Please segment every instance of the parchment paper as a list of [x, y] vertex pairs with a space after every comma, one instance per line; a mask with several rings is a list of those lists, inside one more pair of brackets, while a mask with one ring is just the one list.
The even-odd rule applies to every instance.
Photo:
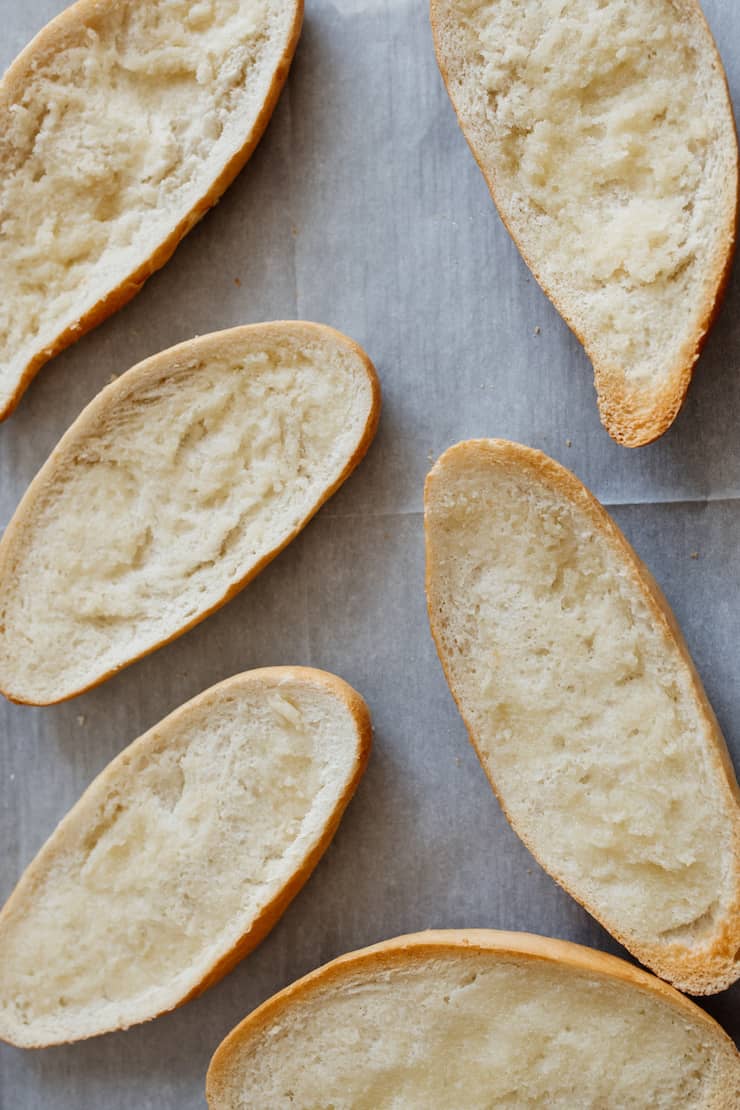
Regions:
[[[510, 830], [485, 780], [448, 693], [429, 635], [423, 593], [422, 484], [431, 461], [450, 443], [473, 435], [503, 435], [544, 449], [576, 472], [607, 505], [660, 582], [679, 618], [738, 765], [740, 761], [740, 570], [740, 446], [737, 429], [740, 406], [740, 282], [736, 272], [721, 316], [698, 367], [687, 405], [672, 430], [655, 445], [630, 452], [613, 444], [598, 422], [589, 362], [521, 262], [492, 205], [454, 116], [435, 63], [425, 0], [307, 0], [305, 29], [287, 86], [259, 149], [233, 186], [131, 305], [45, 368], [0, 434], [0, 525], [5, 526], [27, 484], [70, 422], [114, 373], [175, 342], [236, 323], [293, 317], [327, 321], [365, 346], [383, 379], [384, 409], [379, 434], [365, 462], [304, 533], [237, 599], [180, 640], [72, 703], [43, 710], [0, 704], [0, 896], [4, 901], [27, 863], [86, 785], [126, 744], [186, 699], [226, 676], [256, 665], [302, 663], [334, 670], [363, 692], [374, 714], [375, 748], [369, 769], [324, 861], [269, 938], [226, 979], [182, 1010], [141, 1027], [81, 1044], [33, 1053], [0, 1049], [0, 1104], [4, 1110], [186, 1110], [204, 1105], [203, 1084], [209, 1056], [229, 1029], [259, 1002], [306, 971], [347, 950], [421, 927], [486, 926], [531, 930], [619, 952], [611, 938], [544, 874]], [[0, 1], [2, 66], [64, 5], [58, 0]], [[732, 0], [705, 0], [704, 9], [723, 54], [735, 100], [740, 92], [740, 6]], [[740, 989], [705, 1002], [727, 1029], [740, 1038]]]

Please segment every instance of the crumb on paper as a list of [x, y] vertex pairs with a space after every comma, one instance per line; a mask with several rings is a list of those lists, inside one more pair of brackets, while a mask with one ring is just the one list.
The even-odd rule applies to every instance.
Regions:
[[234, 284], [238, 287], [242, 286], [241, 285], [241, 280], [238, 276], [234, 278]]
[[569, 438], [565, 440], [566, 446], [568, 448], [572, 447], [572, 439]]
[[435, 457], [434, 453], [430, 451], [430, 452], [427, 453], [427, 460], [431, 463], [435, 462]]
[[85, 715], [79, 714], [76, 719], [78, 726], [82, 727], [86, 724], [86, 719]]
[[534, 328], [534, 334], [538, 337], [541, 333], [541, 327], [537, 324]]
[[691, 559], [695, 560], [699, 558], [699, 552], [697, 551], [692, 551], [690, 554]]
[[298, 235], [298, 229], [296, 225], [292, 225], [291, 229], [291, 233], [294, 238]]

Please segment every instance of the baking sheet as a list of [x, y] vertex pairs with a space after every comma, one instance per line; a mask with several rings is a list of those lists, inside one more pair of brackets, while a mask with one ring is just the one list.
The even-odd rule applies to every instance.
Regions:
[[[44, 369], [0, 434], [0, 525], [5, 526], [30, 479], [67, 426], [110, 377], [163, 347], [206, 331], [263, 319], [301, 317], [330, 323], [357, 339], [375, 360], [383, 385], [384, 409], [378, 436], [362, 466], [298, 539], [239, 598], [178, 641], [72, 703], [41, 710], [0, 704], [0, 900], [90, 779], [133, 738], [187, 698], [230, 674], [259, 664], [302, 663], [334, 670], [358, 688], [370, 703], [376, 730], [372, 763], [330, 849], [309, 883], [262, 946], [221, 983], [180, 1011], [124, 1033], [34, 1053], [0, 1047], [0, 1106], [5, 1110], [186, 1110], [204, 1105], [203, 1082], [209, 1057], [226, 1032], [255, 1005], [299, 975], [348, 949], [423, 927], [486, 926], [537, 931], [619, 952], [619, 946], [540, 870], [503, 819], [465, 735], [431, 644], [423, 597], [422, 484], [431, 460], [456, 439], [498, 434], [540, 447], [573, 469], [606, 502], [665, 590], [679, 618], [738, 765], [740, 761], [740, 569], [740, 441], [740, 280], [737, 271], [681, 416], [661, 442], [634, 452], [615, 446], [598, 423], [589, 362], [525, 268], [502, 226], [458, 127], [435, 64], [425, 0], [307, 0], [305, 28], [288, 84], [265, 136], [243, 174], [133, 303]], [[1, 1], [3, 66], [63, 4], [55, 0]], [[740, 91], [740, 7], [733, 0], [704, 0], [705, 13], [721, 47], [736, 105]], [[740, 1040], [740, 987], [705, 1003]]]

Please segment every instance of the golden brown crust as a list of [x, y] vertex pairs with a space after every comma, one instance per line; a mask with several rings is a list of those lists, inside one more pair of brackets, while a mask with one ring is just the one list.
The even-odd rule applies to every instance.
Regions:
[[[443, 454], [429, 473], [425, 484], [426, 592], [431, 631], [446, 679], [473, 746], [500, 805], [512, 827], [545, 870], [623, 945], [658, 974], [681, 989], [697, 995], [716, 993], [732, 985], [740, 976], [740, 808], [740, 791], [726, 744], [682, 634], [663, 594], [612, 518], [575, 475], [540, 451], [504, 440], [468, 440], [451, 447]], [[446, 659], [435, 616], [438, 606], [433, 579], [434, 547], [428, 516], [432, 485], [443, 479], [443, 466], [450, 458], [460, 454], [487, 457], [507, 463], [518, 472], [529, 470], [537, 481], [548, 485], [573, 503], [589, 517], [595, 531], [604, 536], [630, 571], [632, 583], [641, 593], [656, 623], [678, 650], [689, 671], [699, 711], [705, 719], [711, 739], [710, 757], [727, 789], [731, 809], [735, 806], [736, 818], [733, 829], [733, 855], [735, 870], [735, 894], [719, 935], [715, 934], [711, 944], [691, 949], [677, 942], [669, 944], [639, 945], [630, 939], [588, 899], [578, 894], [542, 860], [509, 812], [479, 745], [473, 727], [467, 718]]]
[[576, 320], [565, 309], [555, 291], [549, 288], [529, 253], [516, 234], [506, 212], [497, 195], [494, 167], [487, 163], [477, 148], [473, 128], [467, 124], [456, 105], [451, 80], [441, 47], [439, 28], [440, 0], [430, 0], [430, 16], [437, 62], [460, 127], [485, 180], [500, 217], [535, 279], [584, 348], [593, 365], [600, 418], [608, 433], [624, 447], [637, 447], [649, 444], [664, 434], [676, 418], [684, 402], [693, 374], [694, 366], [720, 309], [731, 271], [737, 235], [740, 194], [740, 179], [738, 175], [738, 149], [733, 110], [726, 74], [717, 47], [698, 0], [688, 0], [705, 34], [717, 71], [721, 75], [726, 95], [727, 110], [733, 122], [734, 191], [732, 204], [724, 211], [726, 227], [724, 246], [707, 273], [698, 322], [693, 332], [687, 339], [674, 365], [667, 368], [667, 381], [663, 387], [654, 391], [647, 406], [642, 396], [628, 392], [619, 368], [600, 364]]
[[381, 399], [380, 385], [374, 366], [365, 352], [350, 338], [326, 325], [300, 321], [276, 321], [270, 323], [246, 325], [194, 338], [154, 355], [131, 368], [96, 395], [64, 435], [28, 488], [0, 541], [0, 583], [8, 580], [8, 552], [14, 547], [16, 538], [34, 512], [35, 506], [44, 489], [48, 476], [64, 464], [67, 457], [72, 461], [81, 439], [99, 425], [101, 415], [110, 403], [135, 393], [149, 382], [157, 380], [165, 368], [176, 369], [180, 360], [186, 361], [224, 343], [239, 342], [241, 337], [259, 332], [268, 340], [287, 334], [308, 339], [330, 338], [348, 348], [361, 360], [371, 386], [372, 402], [362, 437], [336, 481], [325, 489], [310, 511], [281, 543], [260, 560], [215, 603], [157, 643], [105, 672], [89, 683], [62, 696], [48, 701], [29, 701], [0, 685], [0, 694], [19, 704], [48, 705], [64, 702], [97, 686], [126, 667], [173, 641], [223, 606], [235, 596], [289, 544], [348, 477], [365, 455], [375, 435], [380, 417]]
[[[219, 199], [247, 162], [258, 144], [271, 117], [286, 81], [301, 32], [305, 0], [293, 0], [294, 14], [289, 36], [261, 110], [242, 146], [234, 152], [206, 192], [146, 259], [116, 286], [97, 301], [85, 314], [59, 334], [54, 341], [36, 353], [25, 367], [12, 396], [0, 411], [0, 422], [10, 416], [33, 379], [45, 363], [127, 304], [140, 290], [148, 279], [169, 260], [179, 243]], [[0, 81], [0, 111], [17, 98], [23, 86], [27, 72], [44, 56], [51, 56], [58, 51], [69, 31], [99, 10], [101, 0], [78, 0], [48, 23], [19, 54]]]
[[425, 960], [441, 953], [463, 956], [486, 953], [564, 966], [575, 971], [627, 984], [671, 1005], [686, 1018], [707, 1028], [724, 1046], [736, 1051], [732, 1042], [724, 1031], [709, 1015], [666, 983], [616, 957], [566, 941], [524, 933], [480, 929], [476, 930], [434, 930], [398, 937], [340, 957], [301, 978], [263, 1003], [230, 1032], [213, 1055], [207, 1074], [206, 1095], [209, 1107], [223, 1106], [216, 1101], [225, 1080], [233, 1053], [238, 1052], [242, 1043], [258, 1035], [298, 999], [341, 980], [353, 969], [370, 966], [406, 965], [415, 960]]
[[[345, 788], [328, 818], [321, 835], [287, 883], [262, 910], [247, 933], [242, 936], [230, 951], [223, 955], [198, 984], [170, 1005], [139, 1020], [137, 1024], [151, 1020], [180, 1007], [216, 983], [261, 943], [308, 880], [335, 835], [344, 812], [355, 792], [368, 763], [372, 742], [372, 724], [369, 710], [363, 698], [347, 683], [336, 675], [314, 668], [299, 666], [274, 666], [241, 673], [212, 686], [178, 708], [124, 749], [90, 785], [62, 820], [25, 871], [0, 913], [0, 923], [43, 874], [43, 856], [56, 840], [64, 836], [67, 825], [75, 820], [76, 814], [100, 779], [110, 774], [130, 755], [133, 748], [146, 742], [153, 731], [176, 728], [182, 718], [188, 715], [216, 692], [247, 683], [279, 685], [287, 680], [327, 690], [346, 706], [353, 718], [357, 733], [357, 751], [355, 763]], [[70, 1039], [17, 1045], [26, 1048], [43, 1048], [52, 1044], [71, 1043]], [[100, 1029], [77, 1040], [130, 1027], [118, 1025]]]

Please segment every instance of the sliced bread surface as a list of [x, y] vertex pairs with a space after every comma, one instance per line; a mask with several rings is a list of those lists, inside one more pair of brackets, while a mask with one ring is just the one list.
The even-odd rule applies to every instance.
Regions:
[[379, 386], [371, 362], [354, 342], [325, 326], [300, 322], [282, 322], [238, 328], [194, 339], [141, 362], [100, 393], [73, 424], [27, 490], [0, 544], [0, 689], [13, 700], [46, 705], [75, 695], [186, 630], [234, 595], [288, 543], [355, 467], [372, 440], [379, 416]]
[[335, 676], [308, 668], [277, 667], [243, 673], [209, 689], [171, 714], [133, 743], [98, 776], [30, 864], [0, 915], [0, 1037], [22, 1047], [37, 1047], [85, 1038], [147, 1020], [188, 1000], [218, 980], [263, 939], [308, 878], [331, 839], [366, 765], [371, 739], [370, 717], [361, 696]]
[[570, 943], [524, 934], [482, 931], [431, 932], [398, 938], [338, 959], [288, 987], [247, 1017], [225, 1040], [215, 1054], [208, 1073], [207, 1094], [210, 1110], [268, 1110], [289, 1105], [297, 1110], [489, 1110], [493, 1107], [623, 1108], [730, 1110], [740, 1097], [740, 1058], [728, 1036], [702, 1010], [660, 981], [620, 960]]
[[4, 243], [0, 261], [0, 420], [11, 412], [35, 374], [46, 361], [130, 300], [152, 273], [166, 262], [181, 239], [217, 200], [251, 155], [272, 113], [285, 80], [301, 29], [304, 0], [231, 0], [194, 4], [181, 0], [79, 0], [45, 27], [9, 68], [0, 85], [0, 212]]
[[427, 597], [431, 627], [449, 685], [485, 771], [514, 829], [549, 873], [645, 964], [680, 988], [698, 994], [720, 991], [740, 977], [740, 813], [737, 784], [723, 737], [665, 598], [605, 510], [571, 473], [538, 451], [498, 439], [462, 442], [445, 452], [430, 472], [426, 486]]
[[650, 442], [668, 429], [683, 403], [695, 363], [724, 289], [734, 248], [737, 221], [738, 153], [732, 110], [721, 60], [696, 0], [441, 0], [430, 0], [438, 62], [460, 123], [503, 219], [538, 281], [585, 347], [593, 363], [602, 422], [615, 439], [630, 447]]

